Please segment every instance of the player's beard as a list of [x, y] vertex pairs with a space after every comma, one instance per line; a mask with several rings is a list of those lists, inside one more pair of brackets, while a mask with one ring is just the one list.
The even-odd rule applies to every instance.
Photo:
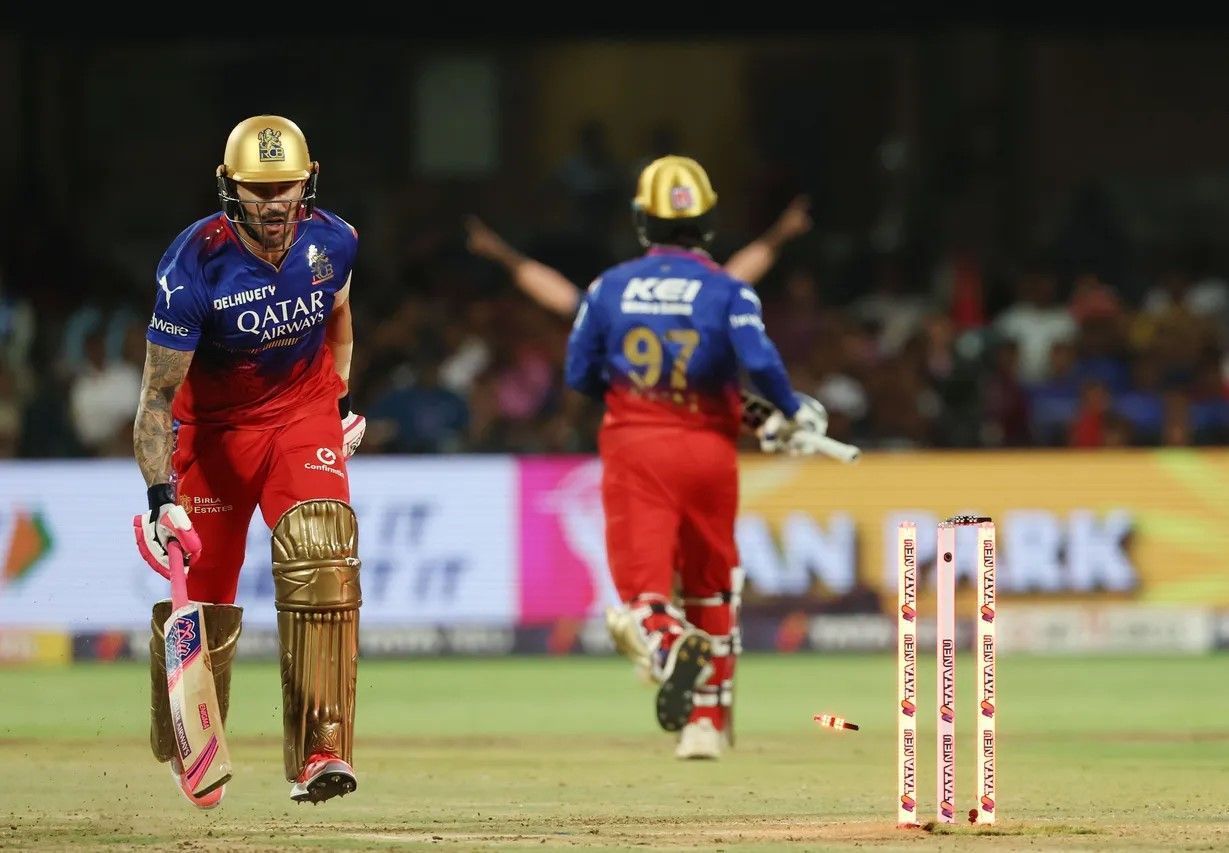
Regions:
[[285, 250], [292, 229], [286, 218], [274, 218], [262, 220], [259, 226], [261, 243], [266, 250], [275, 251]]
[[255, 243], [265, 252], [282, 252], [289, 248], [296, 231], [298, 204], [291, 204], [288, 210], [275, 212], [259, 212], [256, 218], [243, 224], [244, 228]]

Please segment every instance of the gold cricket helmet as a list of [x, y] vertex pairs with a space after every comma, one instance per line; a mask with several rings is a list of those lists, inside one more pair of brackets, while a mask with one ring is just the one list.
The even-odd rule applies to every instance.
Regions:
[[235, 183], [276, 183], [298, 181], [306, 181], [300, 201], [298, 220], [305, 220], [311, 217], [314, 205], [319, 164], [311, 160], [305, 135], [293, 121], [277, 115], [259, 115], [245, 119], [235, 126], [227, 140], [222, 164], [217, 169], [218, 192], [224, 212], [232, 222], [243, 223], [246, 215], [235, 190]]
[[641, 172], [632, 205], [634, 222], [641, 241], [646, 246], [653, 243], [708, 243], [713, 237], [712, 215], [718, 199], [708, 176], [700, 163], [686, 157], [671, 155], [654, 160]]

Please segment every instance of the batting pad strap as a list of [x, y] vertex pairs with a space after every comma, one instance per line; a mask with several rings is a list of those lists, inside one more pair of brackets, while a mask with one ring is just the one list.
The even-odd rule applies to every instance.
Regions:
[[351, 507], [343, 501], [317, 500], [298, 503], [284, 514], [274, 528], [272, 540], [273, 572], [281, 657], [281, 677], [283, 690], [284, 766], [287, 779], [293, 782], [313, 753], [330, 753], [352, 764], [358, 646], [358, 619], [361, 596], [357, 550], [357, 520]]
[[714, 689], [707, 690], [697, 689], [693, 694], [693, 707], [717, 707], [721, 704], [721, 697], [719, 692]]
[[732, 635], [711, 635], [712, 647], [712, 657], [727, 657], [735, 652], [735, 643]]

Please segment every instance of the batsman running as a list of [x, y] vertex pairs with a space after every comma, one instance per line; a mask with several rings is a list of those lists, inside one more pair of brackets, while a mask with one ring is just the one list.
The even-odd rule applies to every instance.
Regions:
[[[736, 445], [744, 415], [740, 389], [741, 369], [779, 414], [770, 443], [773, 449], [802, 447], [796, 439], [825, 432], [827, 420], [819, 404], [795, 394], [776, 348], [766, 334], [756, 292], [715, 263], [708, 253], [717, 196], [704, 169], [692, 159], [669, 155], [653, 162], [641, 173], [633, 206], [634, 223], [647, 254], [602, 273], [589, 287], [570, 334], [565, 370], [570, 387], [606, 402], [599, 438], [608, 563], [623, 606], [608, 613], [608, 625], [617, 648], [657, 681], [656, 714], [662, 729], [680, 732], [675, 754], [681, 758], [717, 758], [731, 734], [734, 666], [738, 648], [737, 618], [742, 578], [733, 532], [739, 492]], [[676, 567], [684, 609], [673, 603]]]
[[[355, 790], [357, 782], [352, 766], [360, 594], [356, 517], [350, 506], [346, 460], [361, 442], [366, 420], [350, 411], [348, 385], [353, 339], [349, 296], [358, 235], [352, 225], [315, 205], [319, 169], [297, 124], [278, 115], [248, 117], [231, 130], [215, 180], [222, 211], [193, 223], [174, 240], [157, 266], [154, 308], [148, 330], [141, 398], [134, 426], [135, 457], [148, 487], [148, 511], [133, 519], [139, 551], [153, 569], [168, 578], [168, 542], [176, 538], [187, 556], [187, 598], [202, 604], [214, 681], [223, 725], [228, 711], [231, 670], [243, 612], [233, 604], [250, 521], [257, 505], [272, 534], [272, 562], [281, 651], [285, 770], [293, 801], [316, 803]], [[156, 759], [169, 763], [179, 789], [196, 807], [212, 808], [223, 799], [225, 785], [198, 798], [185, 780], [168, 706], [163, 625], [172, 608], [169, 600], [154, 604], [151, 643], [151, 745]]]

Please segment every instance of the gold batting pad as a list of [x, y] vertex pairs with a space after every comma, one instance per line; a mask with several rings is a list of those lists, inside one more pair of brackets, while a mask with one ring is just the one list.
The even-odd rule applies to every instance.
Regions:
[[[153, 753], [160, 762], [167, 762], [178, 753], [172, 727], [166, 678], [164, 626], [172, 611], [171, 600], [160, 600], [154, 604], [151, 619], [150, 659], [151, 665], [151, 721], [150, 740]], [[243, 608], [233, 605], [203, 604], [203, 615], [217, 700], [224, 728], [228, 711], [231, 671], [241, 630]]]
[[272, 538], [272, 560], [281, 655], [283, 702], [285, 771], [288, 780], [294, 782], [310, 755], [327, 751], [352, 764], [358, 646], [358, 613], [361, 603], [357, 549], [357, 520], [349, 504], [336, 500], [303, 501], [285, 512], [274, 527]]

